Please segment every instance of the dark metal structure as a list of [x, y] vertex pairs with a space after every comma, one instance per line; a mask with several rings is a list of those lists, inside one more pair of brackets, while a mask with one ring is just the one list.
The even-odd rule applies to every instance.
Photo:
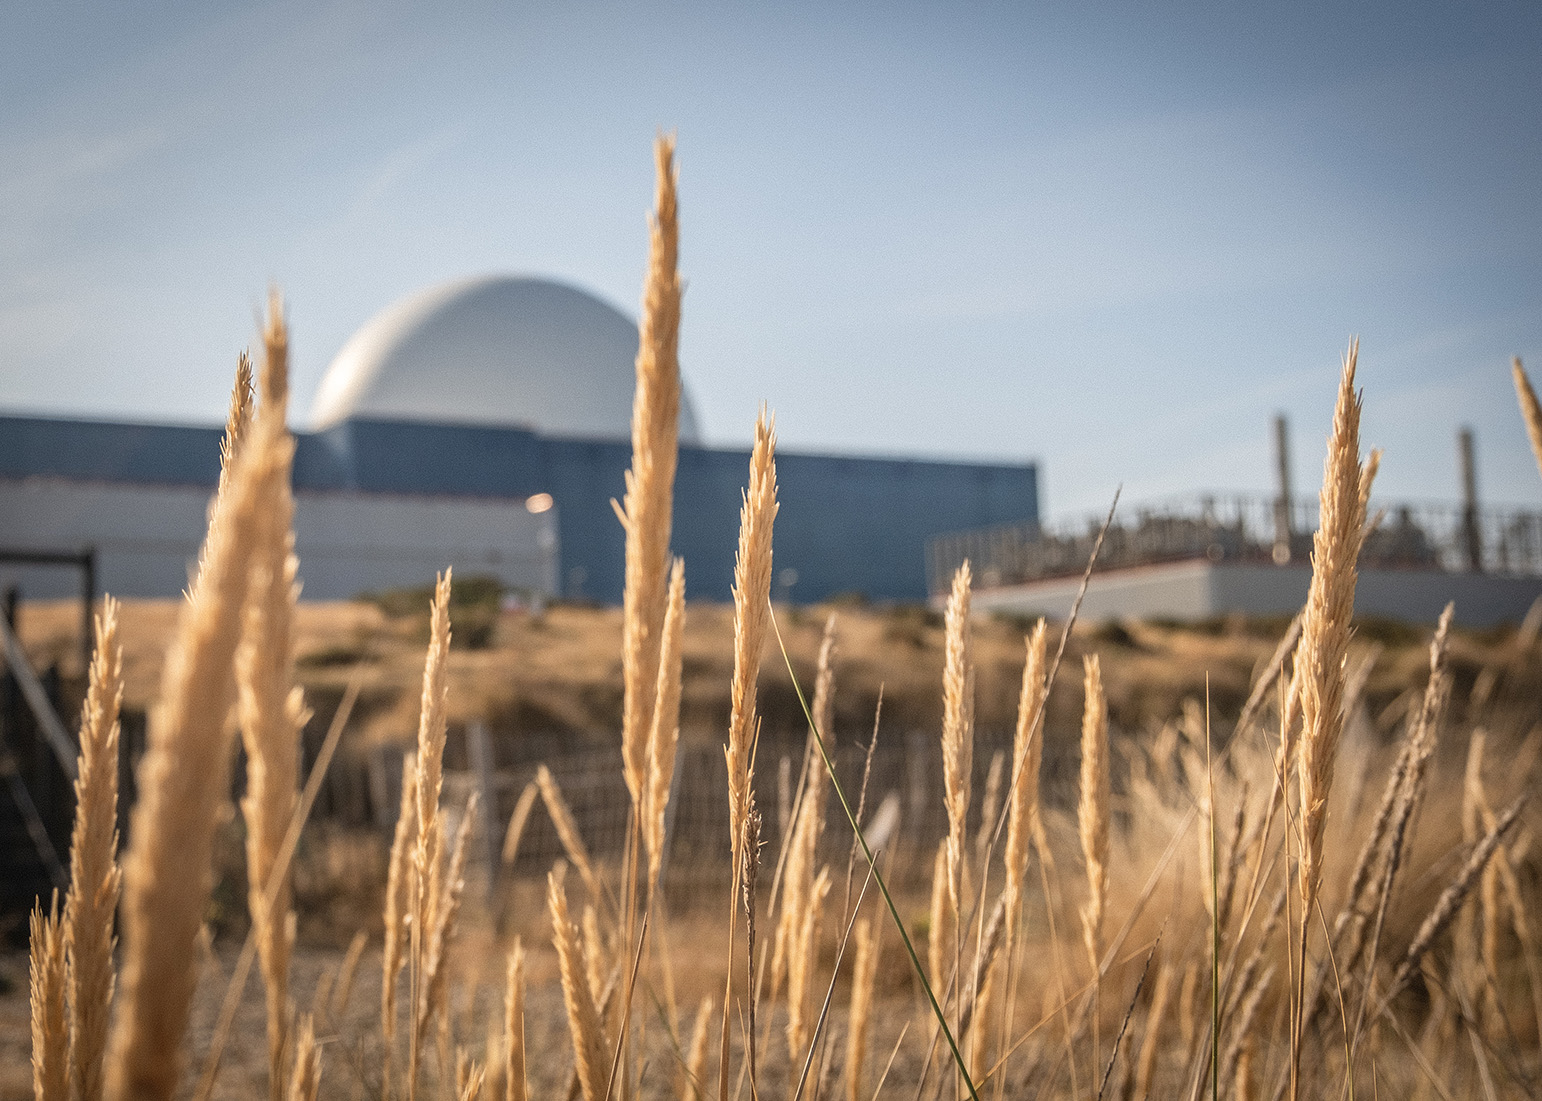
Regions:
[[[1292, 502], [1238, 494], [1175, 498], [1118, 512], [1097, 560], [1101, 570], [1197, 559], [1279, 564], [1306, 562], [1317, 523], [1317, 502]], [[1372, 528], [1362, 549], [1361, 565], [1368, 568], [1442, 570], [1516, 576], [1542, 576], [1542, 513], [1482, 509], [1470, 500], [1462, 504], [1406, 503], [1373, 506]], [[982, 588], [1079, 575], [1084, 570], [1103, 517], [1090, 516], [1081, 521], [1045, 527], [1035, 524], [1008, 525], [963, 531], [937, 537], [928, 543], [928, 580], [932, 594], [946, 593], [954, 570], [967, 558]], [[1281, 532], [1288, 541], [1282, 554]]]
[[[67, 885], [69, 844], [73, 815], [73, 789], [78, 751], [77, 735], [59, 716], [65, 709], [63, 677], [57, 667], [34, 670], [15, 634], [20, 595], [13, 586], [5, 591], [0, 629], [0, 779], [0, 934], [19, 925], [35, 900]], [[80, 570], [82, 674], [89, 668], [94, 640], [93, 614], [96, 596], [96, 553], [90, 547], [75, 551], [47, 551], [0, 548], [0, 561], [36, 566], [54, 566]]]

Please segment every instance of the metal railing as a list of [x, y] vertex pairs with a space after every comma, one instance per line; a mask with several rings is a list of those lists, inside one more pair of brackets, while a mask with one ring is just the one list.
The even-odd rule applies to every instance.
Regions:
[[[1276, 499], [1236, 494], [1175, 498], [1118, 509], [1099, 556], [1100, 570], [1194, 559], [1286, 563], [1307, 561], [1318, 512], [1316, 501], [1299, 501], [1287, 508]], [[1362, 551], [1361, 566], [1388, 569], [1431, 569], [1527, 576], [1542, 576], [1542, 514], [1515, 510], [1473, 509], [1449, 503], [1373, 503], [1370, 533]], [[936, 536], [927, 545], [928, 585], [932, 594], [946, 593], [953, 573], [966, 558], [971, 562], [977, 585], [991, 587], [1080, 574], [1084, 569], [1104, 517], [1099, 515], [1050, 526], [1031, 524], [1005, 525]]]

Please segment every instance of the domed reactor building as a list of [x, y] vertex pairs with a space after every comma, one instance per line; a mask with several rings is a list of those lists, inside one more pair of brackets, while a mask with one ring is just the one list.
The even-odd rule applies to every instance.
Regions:
[[[614, 307], [577, 288], [541, 278], [493, 277], [448, 283], [409, 296], [370, 320], [343, 347], [320, 382], [307, 431], [298, 433], [294, 474], [296, 541], [306, 599], [347, 599], [366, 592], [425, 584], [448, 565], [460, 576], [489, 576], [528, 598], [621, 601], [625, 539], [611, 502], [622, 497], [627, 466], [638, 327]], [[0, 415], [0, 587], [18, 586], [29, 598], [78, 593], [81, 578], [63, 566], [85, 567], [87, 587], [126, 597], [173, 597], [185, 588], [204, 529], [208, 500], [218, 478], [221, 428]], [[776, 597], [805, 603], [851, 593], [877, 600], [921, 601], [927, 597], [926, 543], [937, 534], [994, 525], [1039, 523], [1035, 466], [782, 453], [777, 456], [782, 506], [776, 525]], [[686, 559], [690, 596], [724, 601], [730, 597], [741, 494], [748, 475], [748, 451], [704, 447], [688, 393], [682, 394], [673, 551]]]

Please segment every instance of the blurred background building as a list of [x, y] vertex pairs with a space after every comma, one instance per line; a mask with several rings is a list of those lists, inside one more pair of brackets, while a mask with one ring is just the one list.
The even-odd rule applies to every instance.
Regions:
[[[623, 497], [638, 335], [635, 324], [611, 305], [576, 287], [538, 278], [492, 277], [446, 283], [407, 297], [375, 316], [348, 341], [327, 369], [297, 446], [294, 475], [297, 550], [307, 599], [343, 599], [368, 591], [422, 585], [448, 565], [462, 576], [485, 575], [533, 599], [568, 598], [619, 603], [624, 573], [624, 535], [610, 503]], [[87, 564], [95, 587], [126, 597], [174, 596], [185, 587], [205, 524], [207, 502], [218, 477], [221, 428], [0, 415], [0, 556], [0, 587], [17, 585], [32, 598], [74, 594], [81, 581], [62, 566]], [[808, 602], [844, 593], [891, 600], [925, 599], [927, 541], [944, 532], [1008, 523], [1038, 527], [1036, 466], [783, 453], [777, 457], [782, 506], [776, 525], [776, 596]], [[728, 599], [748, 451], [704, 447], [688, 393], [682, 395], [673, 549], [685, 558], [692, 597]]]
[[[929, 583], [934, 604], [942, 605], [957, 566], [969, 559], [976, 579], [975, 609], [1015, 615], [1065, 618], [1077, 599], [1088, 562], [1098, 553], [1078, 614], [1087, 619], [1149, 618], [1191, 621], [1234, 614], [1293, 616], [1306, 602], [1311, 573], [1310, 554], [1319, 514], [1316, 496], [1302, 500], [1293, 493], [1286, 421], [1282, 415], [1273, 422], [1277, 495], [1190, 495], [1119, 507], [1115, 513], [1047, 525], [1036, 522], [989, 526], [937, 536], [928, 545]], [[1448, 602], [1454, 602], [1456, 622], [1477, 627], [1521, 620], [1542, 595], [1542, 513], [1488, 508], [1480, 505], [1472, 430], [1457, 432], [1457, 455], [1463, 495], [1461, 502], [1372, 502], [1355, 593], [1356, 615], [1432, 624]]]

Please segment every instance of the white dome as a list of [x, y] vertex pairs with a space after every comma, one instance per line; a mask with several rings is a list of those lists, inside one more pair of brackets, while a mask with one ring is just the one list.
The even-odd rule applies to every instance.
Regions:
[[[538, 278], [485, 277], [442, 284], [405, 297], [372, 318], [350, 338], [325, 371], [311, 408], [312, 427], [319, 431], [353, 417], [519, 427], [554, 436], [607, 439], [630, 439], [638, 334], [636, 325], [612, 306], [577, 288]], [[699, 433], [689, 399], [682, 386], [679, 432], [681, 444], [699, 445]]]

